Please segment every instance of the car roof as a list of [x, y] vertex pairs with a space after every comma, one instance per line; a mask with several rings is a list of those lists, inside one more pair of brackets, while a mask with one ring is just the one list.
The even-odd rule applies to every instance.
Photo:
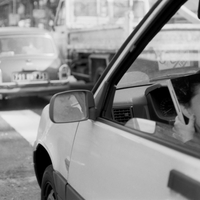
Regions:
[[44, 29], [32, 27], [0, 27], [0, 36], [3, 35], [25, 35], [23, 34], [28, 35], [51, 35], [50, 32]]

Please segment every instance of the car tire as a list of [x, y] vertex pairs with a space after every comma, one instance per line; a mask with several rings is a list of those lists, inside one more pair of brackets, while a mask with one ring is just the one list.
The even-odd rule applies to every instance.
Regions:
[[53, 170], [54, 172], [52, 165], [49, 165], [45, 170], [44, 174], [43, 175], [41, 187], [41, 200], [57, 200], [55, 185], [53, 177]]

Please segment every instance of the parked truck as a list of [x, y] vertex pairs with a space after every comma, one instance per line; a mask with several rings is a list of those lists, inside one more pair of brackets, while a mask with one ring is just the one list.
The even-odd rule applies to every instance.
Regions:
[[[63, 60], [69, 65], [72, 75], [74, 75], [77, 80], [82, 80], [86, 83], [95, 83], [101, 75], [104, 70], [123, 42], [144, 16], [155, 1], [156, 0], [83, 0], [85, 1], [77, 0], [60, 0], [55, 18], [53, 35], [58, 47]], [[172, 19], [171, 24], [174, 24], [174, 28], [170, 25], [169, 31], [164, 32], [165, 36], [171, 38], [171, 42], [173, 42], [173, 33], [172, 29], [175, 29], [180, 32], [185, 31], [187, 38], [188, 32], [188, 24], [199, 24], [196, 14], [186, 7], [182, 7], [176, 17]], [[177, 23], [182, 25], [177, 27]]]

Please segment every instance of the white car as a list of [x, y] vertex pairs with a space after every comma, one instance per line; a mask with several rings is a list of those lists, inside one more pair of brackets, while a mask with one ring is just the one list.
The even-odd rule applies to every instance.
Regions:
[[[62, 200], [70, 199], [101, 200], [128, 200], [132, 199], [143, 200], [200, 199], [200, 135], [196, 133], [195, 137], [186, 142], [174, 136], [174, 124], [177, 113], [168, 86], [169, 79], [194, 74], [200, 70], [200, 26], [192, 13], [185, 14], [186, 18], [179, 18], [179, 8], [184, 4], [186, 0], [159, 0], [154, 3], [146, 16], [133, 31], [116, 54], [94, 87], [92, 91], [82, 90], [76, 90], [59, 93], [53, 96], [49, 104], [43, 110], [34, 147], [33, 157], [35, 173], [40, 187], [41, 187], [41, 200], [57, 199]], [[188, 3], [196, 3], [196, 9], [198, 6], [197, 1], [189, 0]]]
[[67, 65], [63, 63], [58, 52], [56, 45], [50, 32], [42, 29], [30, 27], [1, 27], [0, 30], [0, 99], [4, 99], [17, 96], [31, 96], [29, 95], [38, 96], [51, 95], [56, 93], [62, 91], [66, 90], [69, 86], [70, 69]]

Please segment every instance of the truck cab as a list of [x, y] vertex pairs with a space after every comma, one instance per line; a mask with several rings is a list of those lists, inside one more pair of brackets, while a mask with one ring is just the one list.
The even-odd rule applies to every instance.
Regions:
[[[54, 23], [54, 30], [52, 33], [56, 42], [62, 58], [71, 68], [73, 75], [79, 80], [83, 80], [86, 82], [96, 82], [98, 78], [106, 67], [125, 39], [148, 11], [150, 6], [155, 1], [153, 0], [149, 1], [145, 0], [96, 0], [85, 0], [84, 2], [79, 0], [71, 1], [73, 0], [60, 0], [57, 11]], [[106, 41], [108, 34], [111, 41], [109, 43]]]
[[[84, 81], [86, 83], [91, 83], [95, 84], [124, 41], [130, 34], [132, 31], [146, 14], [151, 6], [155, 3], [155, 0], [85, 0], [84, 2], [79, 0], [60, 0], [55, 19], [53, 35], [61, 55], [63, 61], [69, 65], [72, 75], [78, 80]], [[187, 35], [187, 28], [188, 24], [199, 24], [199, 22], [194, 11], [197, 6], [193, 1], [183, 5], [168, 23], [172, 26], [177, 26], [174, 28], [181, 29], [175, 24], [180, 24], [185, 34]], [[174, 42], [169, 28], [165, 33], [165, 37], [171, 37], [170, 43]], [[181, 25], [185, 24], [184, 27]]]

